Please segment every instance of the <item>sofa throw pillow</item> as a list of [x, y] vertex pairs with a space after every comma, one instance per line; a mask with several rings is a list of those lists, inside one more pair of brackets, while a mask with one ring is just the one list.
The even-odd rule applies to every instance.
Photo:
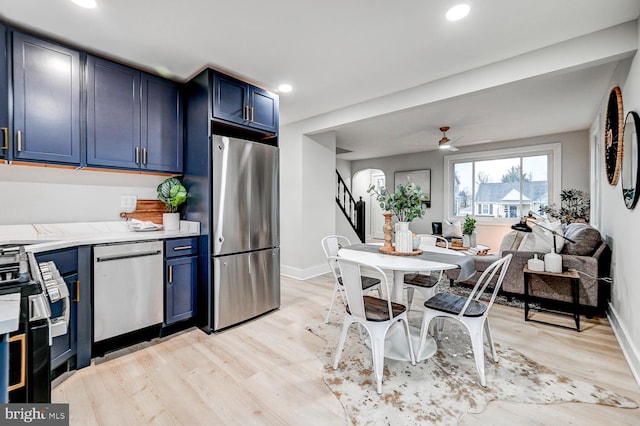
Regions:
[[[525, 235], [517, 251], [523, 251], [543, 253], [548, 253], [553, 251], [554, 245], [553, 241], [554, 236], [550, 230], [552, 230], [560, 234], [563, 233], [561, 222], [557, 221], [553, 222], [544, 221], [540, 221], [541, 226], [533, 225], [532, 228], [532, 232]], [[562, 250], [564, 245], [564, 239], [559, 236], [555, 236], [556, 244], [556, 249], [559, 254]], [[549, 230], [543, 228], [543, 226]]]
[[453, 221], [449, 221], [445, 219], [442, 224], [443, 225], [442, 234], [443, 238], [462, 238], [462, 234], [461, 223], [459, 220]]
[[501, 256], [504, 251], [517, 251], [521, 243], [524, 236], [528, 234], [514, 230], [507, 233], [503, 238], [500, 246], [499, 253]]
[[582, 256], [590, 256], [595, 252], [602, 242], [601, 234], [598, 230], [584, 223], [573, 223], [568, 225], [565, 231], [565, 236], [575, 241], [575, 244], [567, 241], [562, 252], [562, 253], [566, 254]]

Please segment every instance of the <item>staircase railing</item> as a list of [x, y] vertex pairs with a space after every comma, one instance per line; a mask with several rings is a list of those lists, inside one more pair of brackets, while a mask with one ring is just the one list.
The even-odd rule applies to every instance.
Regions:
[[359, 201], [355, 201], [345, 182], [338, 171], [336, 169], [337, 179], [337, 186], [336, 201], [343, 213], [360, 239], [363, 244], [366, 240], [365, 231], [365, 203], [360, 196]]

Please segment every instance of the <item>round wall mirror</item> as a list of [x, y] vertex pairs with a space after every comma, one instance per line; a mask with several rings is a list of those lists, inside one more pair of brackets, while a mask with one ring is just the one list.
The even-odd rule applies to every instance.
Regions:
[[622, 101], [622, 95], [619, 87], [614, 87], [611, 91], [608, 99], [604, 130], [605, 152], [605, 161], [606, 173], [609, 184], [615, 186], [618, 180], [622, 158], [622, 144], [624, 120]]
[[640, 181], [638, 173], [638, 165], [640, 158], [640, 151], [638, 148], [638, 132], [640, 129], [640, 116], [635, 112], [632, 111], [627, 114], [624, 126], [624, 134], [623, 138], [624, 144], [624, 153], [621, 174], [621, 183], [623, 196], [626, 207], [630, 209], [634, 208], [638, 200], [638, 192]]

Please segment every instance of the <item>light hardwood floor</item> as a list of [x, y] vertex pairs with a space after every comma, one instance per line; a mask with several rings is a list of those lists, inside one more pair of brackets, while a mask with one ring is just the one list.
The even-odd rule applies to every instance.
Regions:
[[[315, 354], [325, 344], [320, 338], [305, 330], [305, 326], [322, 322], [333, 290], [332, 276], [326, 275], [305, 281], [282, 278], [282, 307], [277, 311], [219, 334], [208, 335], [195, 328], [164, 338], [141, 344], [95, 359], [90, 367], [65, 375], [54, 383], [53, 402], [69, 402], [71, 425], [136, 425], [140, 424], [227, 425], [337, 425], [348, 424], [341, 405], [321, 380], [322, 366]], [[490, 315], [494, 339], [563, 374], [603, 386], [640, 402], [640, 390], [634, 380], [606, 318], [587, 319], [582, 316], [584, 332], [580, 333], [548, 326], [523, 322], [523, 310], [495, 305]], [[640, 411], [574, 403], [546, 405], [521, 404], [498, 401], [491, 403], [484, 413], [464, 417], [462, 424], [477, 425], [640, 424]], [[418, 308], [422, 302], [417, 294], [413, 305]]]

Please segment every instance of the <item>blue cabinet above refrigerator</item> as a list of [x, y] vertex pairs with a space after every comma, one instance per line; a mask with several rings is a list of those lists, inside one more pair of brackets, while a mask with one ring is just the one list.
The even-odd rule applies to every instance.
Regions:
[[278, 95], [229, 76], [216, 72], [212, 72], [212, 86], [213, 92], [212, 119], [224, 125], [235, 125], [250, 130], [272, 135], [276, 135], [278, 131], [279, 117], [279, 99]]

